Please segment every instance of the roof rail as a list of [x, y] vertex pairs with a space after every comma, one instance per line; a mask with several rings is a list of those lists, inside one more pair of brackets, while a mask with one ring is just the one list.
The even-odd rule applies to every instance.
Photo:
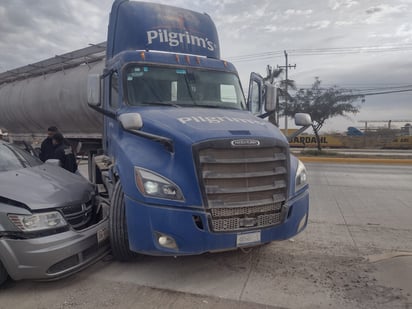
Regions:
[[60, 55], [28, 65], [0, 73], [0, 85], [6, 83], [12, 82], [25, 79], [32, 77], [54, 72], [77, 66], [83, 64], [91, 63], [105, 58], [106, 42], [104, 42], [97, 44], [92, 44], [88, 47], [84, 48]]

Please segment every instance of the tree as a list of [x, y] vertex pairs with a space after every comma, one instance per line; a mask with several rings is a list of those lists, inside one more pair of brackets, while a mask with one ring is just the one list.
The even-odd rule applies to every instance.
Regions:
[[[290, 95], [289, 90], [294, 90], [296, 92], [297, 88], [294, 80], [280, 80], [279, 82], [278, 95], [278, 99], [276, 109], [276, 113], [271, 114], [269, 117], [269, 121], [279, 127], [279, 117], [282, 113], [284, 107], [284, 103], [279, 101], [285, 101], [287, 97], [288, 102], [292, 101], [293, 97]], [[267, 82], [274, 83], [274, 79], [278, 77], [285, 70], [281, 69], [274, 69], [268, 65], [267, 68], [267, 75], [263, 80]]]
[[288, 105], [286, 110], [281, 105], [282, 115], [292, 117], [297, 113], [306, 113], [310, 114], [314, 123], [313, 126], [314, 132], [317, 140], [318, 150], [321, 150], [319, 135], [319, 131], [327, 119], [338, 116], [349, 117], [346, 115], [350, 113], [355, 114], [359, 112], [360, 106], [354, 103], [358, 101], [364, 102], [364, 96], [353, 94], [351, 90], [340, 88], [336, 86], [328, 88], [322, 88], [320, 79], [316, 77], [311, 89], [300, 89], [296, 92], [291, 101]]

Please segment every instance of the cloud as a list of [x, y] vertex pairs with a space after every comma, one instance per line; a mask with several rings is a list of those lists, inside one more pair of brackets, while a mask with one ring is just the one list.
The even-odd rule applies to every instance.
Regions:
[[323, 29], [328, 28], [331, 23], [329, 20], [319, 20], [321, 21], [317, 21], [310, 23], [306, 24], [306, 29], [310, 29], [319, 30]]
[[405, 23], [398, 27], [395, 33], [396, 36], [401, 37], [407, 37], [409, 42], [411, 41], [412, 37], [412, 23]]
[[304, 10], [294, 9], [287, 9], [284, 13], [285, 16], [308, 16], [312, 14], [313, 12], [313, 10], [311, 9]]
[[383, 9], [379, 7], [373, 7], [366, 10], [367, 15], [368, 14], [373, 14], [379, 12], [381, 12]]
[[355, 22], [350, 20], [345, 20], [347, 21], [342, 20], [340, 21], [336, 21], [334, 24], [339, 27], [349, 26], [354, 25]]
[[367, 24], [386, 23], [388, 18], [392, 17], [393, 16], [406, 14], [404, 13], [407, 12], [407, 6], [403, 4], [399, 5], [394, 5], [382, 4], [377, 6], [371, 7], [370, 7], [364, 11], [368, 15], [364, 21]]
[[[226, 59], [242, 55], [254, 55], [269, 52], [267, 57], [251, 56], [248, 61], [235, 62], [245, 90], [251, 70], [265, 75], [266, 65], [284, 65], [283, 49], [289, 51], [289, 62], [297, 65], [296, 69], [289, 71], [289, 77], [299, 83], [311, 83], [314, 76], [319, 76], [325, 83], [341, 85], [379, 84], [384, 85], [390, 82], [403, 83], [410, 80], [412, 65], [406, 59], [412, 59], [410, 50], [406, 49], [402, 52], [380, 53], [325, 55], [321, 53], [312, 56], [296, 55], [291, 50], [337, 48], [355, 46], [394, 46], [403, 43], [412, 43], [411, 0], [367, 0], [363, 1], [345, 0], [312, 1], [292, 0], [285, 1], [259, 0], [252, 2], [248, 0], [149, 0], [155, 2], [177, 6], [209, 14], [216, 23], [220, 39], [222, 56]], [[67, 0], [61, 1], [39, 0], [0, 0], [0, 71], [11, 69], [84, 47], [91, 43], [98, 43], [106, 40], [108, 17], [113, 0]], [[386, 110], [388, 101], [394, 97], [400, 113], [412, 119], [412, 111], [406, 104], [410, 105], [412, 92], [402, 96], [378, 96], [369, 98], [360, 112], [367, 111], [372, 118], [374, 109]], [[272, 51], [281, 51], [280, 53], [271, 55]], [[335, 125], [335, 120], [331, 120], [330, 125]]]
[[354, 6], [359, 4], [359, 2], [354, 0], [330, 0], [329, 3], [329, 7], [333, 10], [337, 10], [341, 8], [350, 8]]
[[1, 1], [0, 6], [0, 35], [2, 39], [0, 43], [1, 56], [0, 61], [0, 71], [10, 69], [16, 66], [35, 62], [79, 48], [85, 47], [90, 43], [98, 43], [106, 40], [108, 12], [111, 6], [111, 0], [103, 0], [98, 3], [73, 0], [58, 1], [38, 0], [34, 3], [23, 0], [14, 0], [12, 1]]

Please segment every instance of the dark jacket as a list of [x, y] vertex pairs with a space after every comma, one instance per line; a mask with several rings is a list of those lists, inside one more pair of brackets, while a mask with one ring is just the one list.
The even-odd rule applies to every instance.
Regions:
[[54, 147], [54, 150], [53, 159], [57, 159], [61, 161], [61, 166], [65, 169], [73, 173], [77, 171], [77, 164], [76, 159], [72, 151], [71, 147], [67, 146], [63, 144], [59, 144]]
[[41, 148], [39, 156], [40, 160], [41, 160], [44, 162], [49, 159], [53, 158], [55, 150], [55, 148], [52, 142], [52, 138], [51, 137], [48, 137], [42, 142], [41, 147]]

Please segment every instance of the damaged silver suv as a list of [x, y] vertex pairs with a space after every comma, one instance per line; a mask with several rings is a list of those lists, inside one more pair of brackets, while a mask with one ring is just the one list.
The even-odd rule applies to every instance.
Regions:
[[11, 144], [0, 141], [0, 284], [4, 283], [10, 275], [13, 280], [28, 279], [38, 279], [43, 280], [54, 279], [66, 276], [78, 271], [106, 254], [109, 250], [108, 235], [108, 224], [107, 220], [108, 206], [102, 203], [96, 198], [94, 187], [84, 178], [69, 172], [55, 165], [45, 164], [25, 151]]

